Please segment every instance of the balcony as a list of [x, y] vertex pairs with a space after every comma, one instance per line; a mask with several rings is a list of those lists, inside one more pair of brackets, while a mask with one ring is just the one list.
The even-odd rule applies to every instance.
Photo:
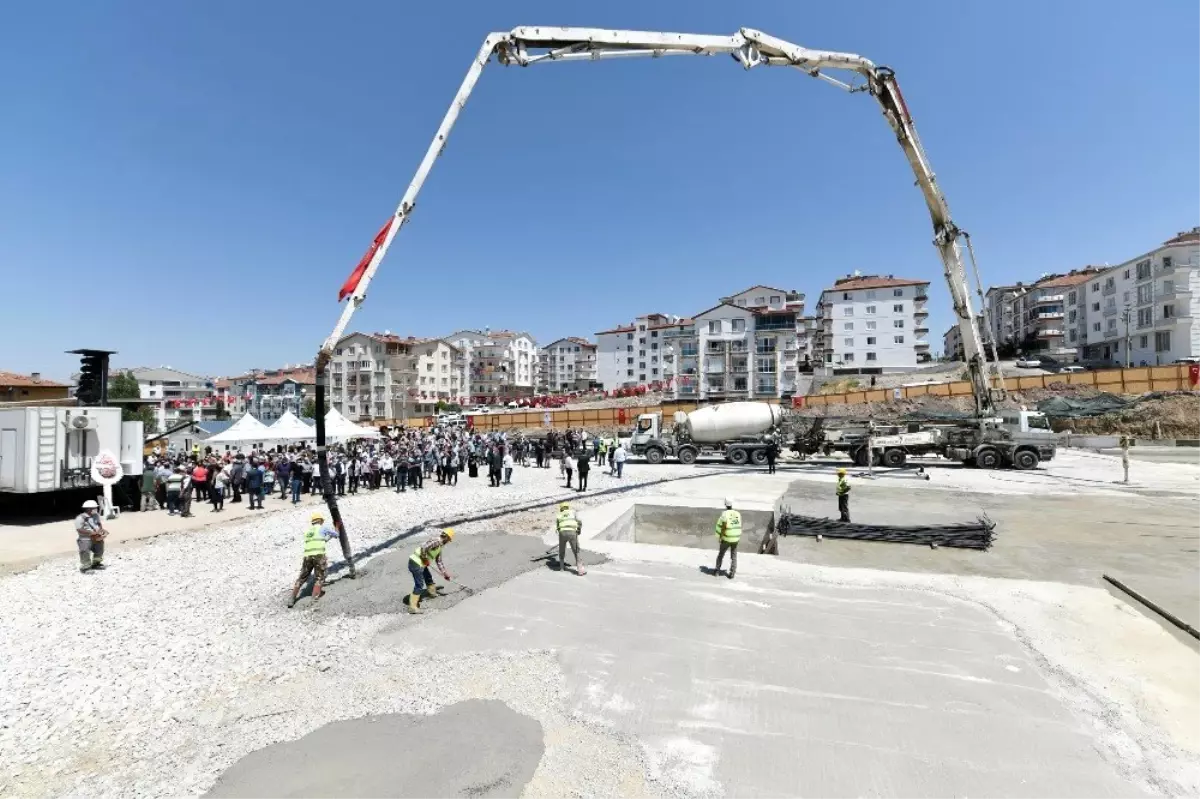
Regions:
[[748, 351], [748, 346], [746, 340], [737, 340], [729, 342], [729, 349], [731, 353], [743, 353]]
[[1120, 331], [1115, 328], [1110, 328], [1105, 330], [1104, 335], [1104, 339], [1114, 339], [1120, 337]]
[[1062, 303], [1064, 300], [1064, 295], [1060, 294], [1054, 295], [1046, 295], [1039, 297], [1035, 300], [1036, 304]]
[[1062, 329], [1043, 329], [1036, 331], [1035, 336], [1040, 339], [1046, 339], [1056, 337], [1061, 337], [1063, 333]]
[[695, 325], [689, 325], [682, 328], [673, 328], [661, 331], [661, 337], [665, 339], [684, 338], [694, 338], [696, 335]]
[[775, 319], [767, 318], [756, 321], [755, 328], [756, 333], [766, 331], [790, 331], [795, 329], [795, 319]]
[[1102, 288], [1102, 296], [1108, 296], [1116, 294], [1116, 288], [1115, 283], [1105, 284]]
[[1114, 306], [1104, 308], [1102, 315], [1106, 317], [1115, 316], [1118, 312], [1118, 308]]
[[1063, 311], [1060, 310], [1056, 311], [1050, 311], [1038, 312], [1030, 316], [1031, 319], [1061, 319], [1063, 316]]
[[773, 395], [777, 394], [777, 384], [773, 381], [768, 382], [764, 381], [760, 381], [755, 384], [755, 394]]
[[681, 348], [680, 353], [680, 358], [693, 358], [698, 357], [698, 350], [696, 346], [692, 346], [688, 347], [686, 346]]
[[914, 296], [914, 301], [919, 302], [928, 301], [928, 293], [919, 293]]
[[918, 350], [924, 349], [928, 349], [930, 345], [927, 340], [921, 340], [919, 339], [914, 341], [914, 348]]
[[713, 363], [711, 364], [706, 364], [704, 368], [704, 373], [711, 375], [719, 375], [725, 373], [725, 365], [722, 363]]
[[706, 348], [706, 353], [714, 355], [723, 355], [726, 350], [724, 342], [709, 342]]

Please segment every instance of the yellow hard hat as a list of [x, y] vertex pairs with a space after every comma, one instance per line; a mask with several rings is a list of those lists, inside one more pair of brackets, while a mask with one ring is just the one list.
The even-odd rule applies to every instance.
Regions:
[[838, 468], [836, 473], [840, 476], [843, 476], [847, 474], [847, 470], [844, 468]]
[[453, 540], [455, 533], [454, 528], [444, 528], [443, 533], [447, 538], [449, 540]]
[[567, 509], [569, 508], [569, 503], [566, 501], [561, 501], [558, 506], [560, 510]]
[[319, 521], [324, 521], [324, 513], [318, 510], [312, 512], [310, 516], [310, 521], [314, 522]]

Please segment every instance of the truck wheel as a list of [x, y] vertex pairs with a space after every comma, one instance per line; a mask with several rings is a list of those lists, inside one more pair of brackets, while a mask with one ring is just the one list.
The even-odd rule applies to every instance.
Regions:
[[766, 465], [767, 461], [767, 456], [765, 451], [761, 449], [755, 449], [751, 455], [751, 460], [753, 464], [759, 466]]
[[882, 456], [882, 462], [884, 466], [889, 467], [896, 468], [904, 466], [906, 462], [906, 454], [903, 450], [894, 448], [885, 450]]
[[682, 447], [678, 453], [678, 458], [681, 463], [685, 465], [691, 465], [695, 463], [697, 458], [697, 451], [689, 447]]
[[866, 447], [861, 447], [854, 450], [851, 455], [854, 465], [861, 467], [865, 467], [867, 463]]
[[979, 468], [988, 469], [994, 469], [999, 467], [1001, 462], [1000, 452], [988, 446], [977, 451], [975, 457], [975, 462]]
[[729, 449], [726, 453], [727, 460], [734, 465], [741, 466], [746, 464], [749, 458], [749, 453], [743, 448], [737, 447]]
[[1036, 452], [1029, 450], [1020, 450], [1013, 455], [1013, 465], [1016, 470], [1028, 470], [1035, 469], [1041, 460]]
[[645, 456], [646, 461], [650, 464], [655, 465], [661, 464], [664, 459], [664, 454], [662, 450], [657, 448], [651, 448], [646, 451]]

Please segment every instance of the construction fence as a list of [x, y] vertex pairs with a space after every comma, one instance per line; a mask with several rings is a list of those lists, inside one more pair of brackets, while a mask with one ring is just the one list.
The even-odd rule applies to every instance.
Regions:
[[[1061, 383], [1091, 387], [1111, 394], [1139, 394], [1164, 391], [1195, 390], [1200, 382], [1200, 365], [1170, 365], [1005, 378], [1004, 383], [1009, 392], [1047, 388]], [[624, 428], [632, 424], [641, 413], [662, 413], [668, 417], [679, 411], [690, 412], [700, 407], [696, 402], [674, 403], [616, 408], [535, 410], [471, 415], [473, 429], [482, 432], [496, 432], [533, 428], [556, 429], [579, 428], [589, 429]], [[892, 388], [871, 389], [826, 395], [812, 395], [792, 398], [793, 408], [890, 401], [923, 396], [971, 397], [971, 385], [967, 380]], [[420, 417], [402, 422], [408, 428], [426, 428], [436, 423], [433, 417]]]

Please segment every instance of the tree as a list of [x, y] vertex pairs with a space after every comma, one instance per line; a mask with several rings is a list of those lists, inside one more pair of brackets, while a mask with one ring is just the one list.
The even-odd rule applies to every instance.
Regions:
[[[315, 398], [310, 397], [304, 400], [301, 410], [302, 417], [311, 419], [316, 417], [316, 407]], [[324, 413], [328, 413], [330, 409], [330, 403], [328, 399], [325, 399], [324, 404], [325, 409]]]
[[218, 420], [227, 420], [231, 418], [231, 414], [227, 411], [223, 400], [218, 400], [216, 404], [215, 413], [215, 418]]
[[[137, 400], [141, 398], [139, 385], [136, 378], [128, 371], [124, 371], [110, 378], [107, 397], [111, 400]], [[145, 434], [157, 433], [157, 419], [153, 408], [149, 405], [122, 403], [122, 421], [142, 421]]]

